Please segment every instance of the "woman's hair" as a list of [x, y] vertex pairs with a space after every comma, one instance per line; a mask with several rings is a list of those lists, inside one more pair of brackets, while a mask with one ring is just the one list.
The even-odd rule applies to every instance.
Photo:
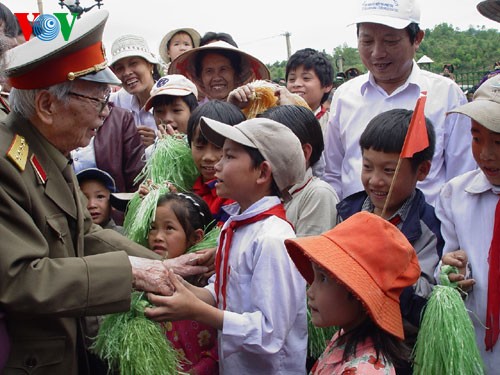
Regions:
[[319, 160], [324, 149], [324, 142], [321, 127], [313, 112], [309, 109], [298, 105], [281, 105], [279, 106], [273, 107], [258, 115], [257, 117], [267, 118], [278, 122], [288, 127], [299, 139], [302, 145], [306, 144], [310, 144], [312, 148], [312, 152], [310, 157], [309, 164], [312, 166]]
[[172, 103], [175, 99], [176, 98], [181, 98], [186, 104], [188, 106], [191, 113], [198, 107], [198, 101], [195, 95], [191, 93], [191, 94], [184, 96], [161, 95], [159, 95], [155, 96], [152, 100], [152, 106], [153, 108], [157, 106], [164, 105], [168, 105]]
[[158, 199], [157, 208], [171, 202], [171, 208], [182, 227], [189, 242], [193, 237], [194, 232], [198, 229], [202, 229], [205, 233], [211, 230], [216, 224], [216, 223], [206, 202], [201, 197], [196, 194], [187, 192], [185, 193], [174, 193], [170, 192], [163, 195]]
[[359, 325], [353, 329], [340, 335], [336, 340], [336, 345], [345, 345], [342, 358], [340, 362], [346, 362], [356, 355], [356, 351], [358, 344], [364, 343], [367, 339], [371, 339], [376, 353], [376, 361], [383, 357], [387, 361], [392, 363], [396, 367], [400, 367], [405, 365], [409, 361], [411, 352], [403, 341], [387, 332], [375, 324], [368, 315], [367, 318]]
[[203, 36], [200, 41], [200, 46], [202, 46], [218, 41], [223, 41], [234, 46], [234, 47], [238, 48], [238, 46], [230, 34], [222, 32], [206, 32]]
[[191, 114], [188, 121], [187, 132], [188, 141], [189, 145], [195, 141], [202, 144], [206, 144], [208, 142], [200, 131], [198, 139], [193, 139], [195, 132], [199, 125], [202, 116], [230, 125], [236, 125], [246, 120], [245, 116], [239, 108], [233, 104], [228, 102], [217, 100], [211, 100], [195, 108]]
[[217, 54], [222, 56], [226, 58], [230, 61], [231, 65], [235, 72], [235, 77], [239, 80], [241, 80], [242, 72], [242, 58], [241, 54], [235, 51], [219, 49], [209, 49], [205, 50], [202, 50], [197, 53], [195, 57], [194, 65], [195, 69], [195, 76], [201, 80], [202, 67], [202, 63], [205, 56], [209, 54]]

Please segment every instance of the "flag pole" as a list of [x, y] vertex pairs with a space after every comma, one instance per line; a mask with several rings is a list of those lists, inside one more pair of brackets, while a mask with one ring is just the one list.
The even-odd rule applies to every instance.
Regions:
[[394, 185], [395, 185], [402, 161], [402, 157], [399, 157], [398, 161], [391, 184], [389, 190], [387, 197], [385, 201], [381, 215], [382, 218], [384, 218], [387, 208], [388, 204], [390, 201], [392, 194]]

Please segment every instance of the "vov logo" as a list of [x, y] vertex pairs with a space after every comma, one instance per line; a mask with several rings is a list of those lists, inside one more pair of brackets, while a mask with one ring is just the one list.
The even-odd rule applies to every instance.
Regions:
[[[71, 14], [72, 19], [70, 24], [67, 17], [69, 13], [55, 13], [51, 14], [29, 13], [14, 13], [18, 20], [21, 29], [26, 40], [30, 39], [32, 35], [43, 41], [49, 41], [54, 39], [61, 33], [66, 42], [69, 38], [77, 16], [76, 12]], [[33, 16], [29, 18], [30, 14]]]

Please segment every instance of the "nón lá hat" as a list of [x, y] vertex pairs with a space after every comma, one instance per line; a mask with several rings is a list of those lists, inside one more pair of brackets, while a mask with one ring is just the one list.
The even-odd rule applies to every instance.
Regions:
[[500, 0], [485, 0], [477, 4], [477, 10], [484, 16], [488, 18], [497, 22], [500, 22]]
[[54, 85], [79, 79], [101, 83], [121, 85], [121, 82], [108, 67], [102, 40], [103, 30], [109, 14], [107, 10], [98, 10], [85, 15], [80, 19], [76, 20], [67, 42], [61, 32], [53, 40], [43, 40], [36, 37], [6, 52], [6, 67], [5, 74], [11, 86], [17, 89], [37, 89], [46, 88]]

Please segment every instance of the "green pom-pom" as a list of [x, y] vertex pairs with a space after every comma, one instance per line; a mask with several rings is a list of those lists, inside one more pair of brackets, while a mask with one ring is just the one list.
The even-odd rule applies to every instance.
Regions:
[[160, 197], [165, 194], [170, 192], [169, 188], [165, 185], [158, 185], [153, 188], [151, 188], [148, 194], [141, 199], [138, 194], [130, 201], [124, 222], [124, 230], [127, 237], [133, 241], [146, 247], [148, 247], [147, 239], [150, 231], [151, 225], [155, 218], [157, 203]]
[[141, 374], [156, 375], [177, 374], [179, 367], [179, 358], [177, 352], [166, 338], [160, 324], [150, 320], [144, 316], [144, 308], [151, 305], [144, 299], [143, 293], [133, 292], [131, 306], [128, 312], [106, 315], [95, 341], [91, 348], [100, 358], [107, 362], [111, 371], [115, 371], [122, 375], [136, 375]]
[[179, 192], [186, 192], [191, 190], [194, 183], [199, 174], [192, 157], [191, 151], [185, 139], [174, 136], [165, 136], [158, 139], [155, 145], [155, 149], [143, 169], [138, 175], [135, 180], [136, 182], [150, 179], [154, 183], [161, 184], [167, 181], [173, 184]]
[[307, 311], [308, 331], [308, 356], [314, 358], [319, 358], [326, 348], [331, 339], [338, 328], [333, 326], [331, 327], [317, 327], [312, 324], [311, 317], [310, 309], [308, 307]]
[[[484, 366], [477, 346], [473, 324], [470, 318], [460, 294], [454, 287], [445, 285], [436, 285], [428, 300], [421, 324], [413, 354], [414, 358], [414, 374], [436, 374], [459, 375], [484, 374]], [[459, 272], [456, 268], [443, 266], [439, 280], [451, 285], [447, 274]]]
[[203, 239], [199, 242], [189, 248], [186, 252], [187, 253], [192, 253], [200, 250], [205, 249], [213, 248], [217, 246], [217, 241], [221, 231], [219, 227], [218, 226], [214, 226], [210, 231], [206, 232], [205, 233]]

